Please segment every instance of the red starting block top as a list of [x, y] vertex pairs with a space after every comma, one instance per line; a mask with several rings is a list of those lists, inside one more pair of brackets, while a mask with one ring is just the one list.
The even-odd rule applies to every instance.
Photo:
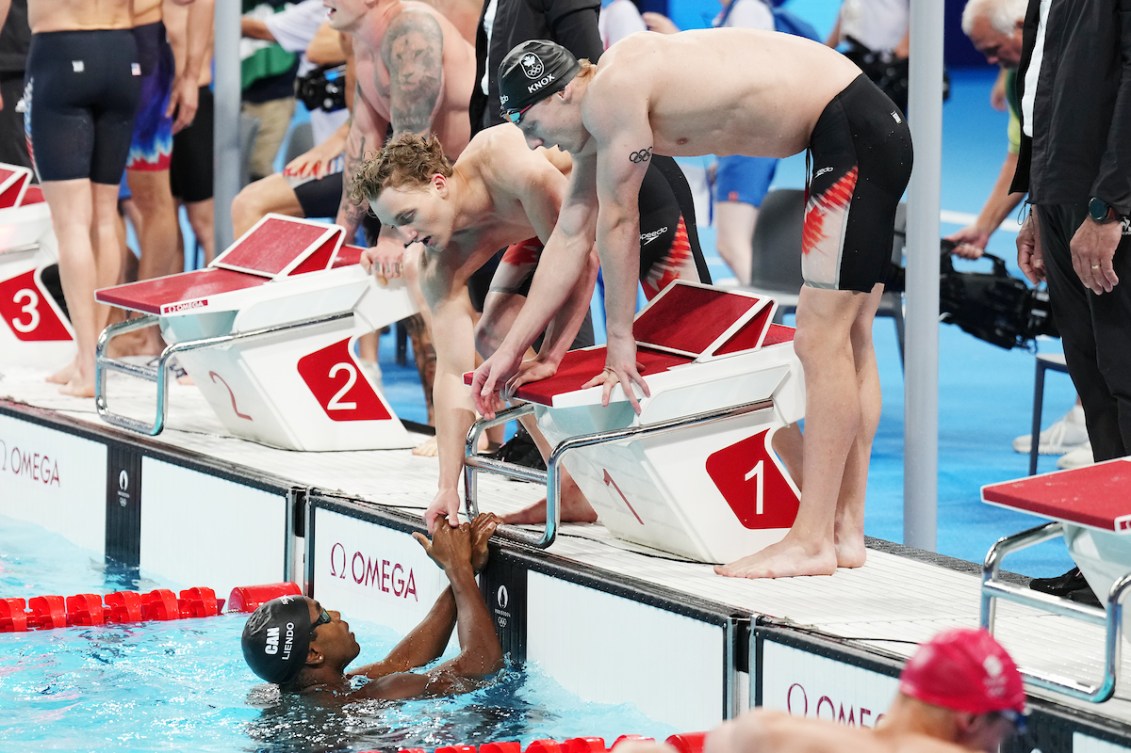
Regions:
[[[549, 406], [553, 404], [553, 400], [556, 395], [580, 390], [584, 384], [602, 371], [606, 362], [606, 347], [591, 348], [569, 351], [562, 360], [557, 371], [552, 377], [522, 385], [515, 394], [518, 399]], [[637, 360], [642, 367], [641, 374], [646, 377], [692, 361], [690, 357], [638, 347]]]
[[[601, 372], [606, 361], [606, 349], [604, 345], [590, 348], [578, 349], [567, 352], [554, 375], [545, 379], [521, 385], [516, 394], [515, 398], [551, 407], [554, 396], [580, 390], [585, 383]], [[693, 360], [686, 356], [638, 347], [637, 360], [642, 366], [641, 374], [645, 376], [661, 372], [673, 367], [689, 363]], [[464, 383], [470, 385], [475, 372], [466, 372], [464, 376]]]
[[148, 314], [167, 315], [208, 307], [216, 296], [257, 287], [275, 278], [358, 264], [363, 248], [341, 245], [343, 231], [342, 227], [273, 215], [268, 215], [224, 252], [206, 269], [120, 285], [96, 291], [96, 299], [101, 302]]
[[360, 263], [361, 254], [365, 251], [361, 247], [350, 245], [343, 245], [337, 252], [332, 263], [331, 268], [336, 268], [355, 265]]
[[30, 172], [27, 168], [11, 165], [0, 165], [0, 208], [9, 208], [21, 205], [24, 192], [30, 181]]
[[[515, 398], [552, 407], [554, 396], [576, 391], [603, 369], [606, 359], [606, 347], [600, 346], [568, 351], [554, 375], [546, 379], [525, 384], [516, 393]], [[641, 372], [645, 377], [693, 362], [691, 357], [670, 352], [655, 350], [638, 343], [637, 359], [643, 368]], [[795, 328], [772, 323], [768, 328], [761, 347], [767, 347], [793, 341]], [[470, 385], [475, 372], [466, 372], [464, 376], [464, 383]]]
[[20, 202], [20, 206], [24, 206], [41, 203], [45, 201], [42, 190], [38, 185], [28, 185]]
[[95, 297], [99, 302], [149, 314], [164, 315], [207, 307], [210, 297], [259, 286], [269, 282], [267, 278], [220, 268], [209, 268], [196, 271], [120, 285], [96, 291]]
[[320, 223], [277, 215], [267, 215], [212, 262], [210, 266], [274, 278], [278, 277], [328, 269], [336, 252], [344, 239], [344, 230], [339, 226]]
[[1070, 523], [1116, 533], [1131, 533], [1131, 459], [1123, 458], [1084, 467], [1035, 476], [1009, 482], [987, 485], [982, 488], [982, 497], [985, 502]]
[[634, 337], [639, 344], [703, 359], [757, 349], [761, 344], [773, 317], [774, 307], [772, 300], [740, 291], [723, 290], [678, 279], [670, 285], [636, 316], [633, 326]]

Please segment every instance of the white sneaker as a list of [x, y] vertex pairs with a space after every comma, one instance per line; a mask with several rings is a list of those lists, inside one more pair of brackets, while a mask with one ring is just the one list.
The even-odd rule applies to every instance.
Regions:
[[1095, 463], [1090, 443], [1085, 443], [1084, 445], [1070, 451], [1058, 459], [1057, 464], [1057, 469], [1068, 469], [1082, 467]]
[[[1041, 432], [1039, 436], [1038, 453], [1042, 455], [1062, 455], [1086, 445], [1090, 448], [1082, 406], [1075, 405], [1063, 417]], [[1013, 451], [1024, 454], [1029, 454], [1031, 446], [1031, 435], [1025, 434], [1015, 438], [1012, 443]]]

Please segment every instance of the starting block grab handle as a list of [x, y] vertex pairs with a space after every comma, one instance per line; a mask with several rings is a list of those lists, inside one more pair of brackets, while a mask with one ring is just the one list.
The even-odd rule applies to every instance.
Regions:
[[[162, 352], [155, 367], [141, 366], [104, 356], [106, 347], [113, 338], [133, 330], [158, 323], [158, 315], [149, 315], [108, 326], [100, 335], [96, 350], [95, 397], [97, 413], [107, 423], [154, 437], [163, 431], [168, 411], [167, 385], [168, 379], [167, 362], [177, 354], [242, 341], [257, 339], [287, 331], [322, 325], [352, 317], [353, 309], [284, 324], [271, 325], [243, 332], [188, 341], [167, 346]], [[147, 422], [110, 411], [106, 389], [106, 373], [110, 370], [118, 371], [143, 380], [156, 382], [155, 420]]]
[[[146, 315], [110, 325], [100, 333], [96, 348], [95, 379], [95, 401], [97, 414], [108, 423], [140, 433], [155, 436], [161, 432], [167, 416], [167, 377], [166, 368], [170, 347], [162, 352], [155, 367], [130, 363], [107, 357], [103, 354], [112, 339], [129, 332], [157, 324], [160, 318], [155, 315]], [[113, 370], [147, 381], [156, 382], [156, 414], [153, 422], [149, 423], [109, 411], [106, 388], [107, 372]]]
[[1068, 676], [1022, 668], [1018, 669], [1033, 685], [1089, 702], [1100, 703], [1108, 700], [1114, 695], [1121, 658], [1124, 597], [1131, 588], [1131, 572], [1113, 582], [1105, 600], [1105, 608], [1100, 609], [1003, 581], [998, 576], [1003, 559], [1006, 555], [1064, 535], [1064, 525], [1060, 522], [1052, 522], [998, 540], [990, 549], [983, 563], [980, 620], [981, 626], [992, 634], [996, 617], [996, 600], [1001, 599], [1020, 604], [1031, 608], [1105, 627], [1103, 675], [1098, 682], [1090, 684]]
[[561, 463], [568, 452], [582, 448], [644, 436], [667, 433], [717, 422], [773, 407], [773, 399], [764, 399], [756, 401], [679, 417], [651, 424], [579, 435], [565, 439], [552, 450], [546, 461], [547, 470], [543, 472], [518, 465], [481, 457], [476, 454], [479, 435], [486, 429], [534, 411], [534, 405], [526, 404], [497, 414], [494, 419], [477, 421], [469, 432], [465, 453], [465, 504], [470, 519], [478, 514], [476, 472], [481, 469], [520, 479], [546, 483], [546, 525], [541, 536], [519, 531], [512, 538], [538, 548], [546, 549], [554, 542], [560, 522], [560, 505]]

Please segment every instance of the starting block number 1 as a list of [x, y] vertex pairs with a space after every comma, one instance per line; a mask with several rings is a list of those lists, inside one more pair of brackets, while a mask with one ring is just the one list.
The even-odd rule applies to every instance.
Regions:
[[777, 460], [771, 456], [768, 446], [769, 428], [711, 454], [706, 461], [706, 471], [740, 522], [748, 529], [790, 528], [796, 516], [799, 501], [793, 488], [785, 477]]
[[8, 325], [18, 340], [31, 342], [68, 341], [72, 340], [71, 334], [53, 308], [46, 300], [36, 281], [33, 270], [29, 270], [8, 280], [0, 281], [0, 314]]

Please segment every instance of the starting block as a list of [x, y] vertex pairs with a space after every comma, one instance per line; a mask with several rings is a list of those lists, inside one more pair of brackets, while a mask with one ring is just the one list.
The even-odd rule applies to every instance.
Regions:
[[[167, 362], [175, 355], [228, 430], [237, 436], [284, 449], [309, 451], [401, 448], [411, 445], [408, 434], [386, 400], [353, 355], [356, 338], [413, 314], [417, 309], [402, 281], [381, 288], [359, 265], [361, 249], [343, 245], [344, 231], [341, 227], [269, 214], [204, 269], [98, 290], [97, 300], [139, 313], [143, 316], [107, 328], [98, 339], [96, 367], [96, 406], [104, 421], [152, 436], [162, 431], [167, 413]], [[157, 384], [155, 419], [147, 423], [110, 410], [106, 388], [106, 374], [113, 369]], [[168, 345], [153, 368], [107, 357], [106, 348], [117, 335], [156, 323]]]
[[4, 324], [0, 329], [0, 364], [50, 368], [57, 367], [73, 356], [74, 334], [63, 308], [44, 284], [43, 276], [46, 268], [57, 263], [57, 248], [48, 207], [39, 187], [31, 184], [31, 172], [25, 167], [0, 164], [0, 316]]
[[[604, 346], [570, 351], [553, 377], [521, 386], [515, 396], [527, 404], [476, 424], [470, 431], [465, 456], [465, 496], [470, 514], [477, 512], [475, 473], [481, 470], [547, 483], [547, 526], [542, 538], [528, 543], [543, 547], [552, 543], [561, 517], [557, 502], [560, 486], [559, 464], [564, 464], [609, 531], [621, 538], [705, 562], [729, 562], [780, 540], [791, 527], [799, 507], [799, 490], [770, 446], [775, 431], [804, 417], [804, 379], [792, 345], [793, 329], [772, 324], [776, 304], [769, 298], [679, 280], [671, 284], [637, 315], [634, 326], [638, 355], [652, 397], [641, 399], [641, 413], [636, 415], [620, 387], [614, 388], [608, 408], [601, 406], [602, 387], [580, 387], [604, 367], [606, 354]], [[489, 426], [531, 411], [553, 448], [544, 473], [476, 455], [478, 435]]]
[[[1131, 485], [1131, 458], [1122, 458], [1088, 466], [989, 485], [981, 489], [984, 502], [1053, 519], [1050, 523], [999, 540], [989, 549], [983, 567], [981, 594], [981, 623], [988, 631], [993, 632], [996, 600], [1002, 599], [1105, 627], [1104, 673], [1098, 682], [1089, 683], [1073, 678], [1019, 668], [1033, 684], [1077, 698], [1098, 703], [1108, 700], [1115, 691], [1123, 638], [1129, 627], [1123, 613], [1125, 595], [1131, 590], [1131, 501], [1127, 498]], [[1087, 582], [1103, 604], [1102, 609], [1016, 585], [999, 578], [1002, 559], [1008, 554], [1060, 536], [1064, 539], [1070, 553]]]

